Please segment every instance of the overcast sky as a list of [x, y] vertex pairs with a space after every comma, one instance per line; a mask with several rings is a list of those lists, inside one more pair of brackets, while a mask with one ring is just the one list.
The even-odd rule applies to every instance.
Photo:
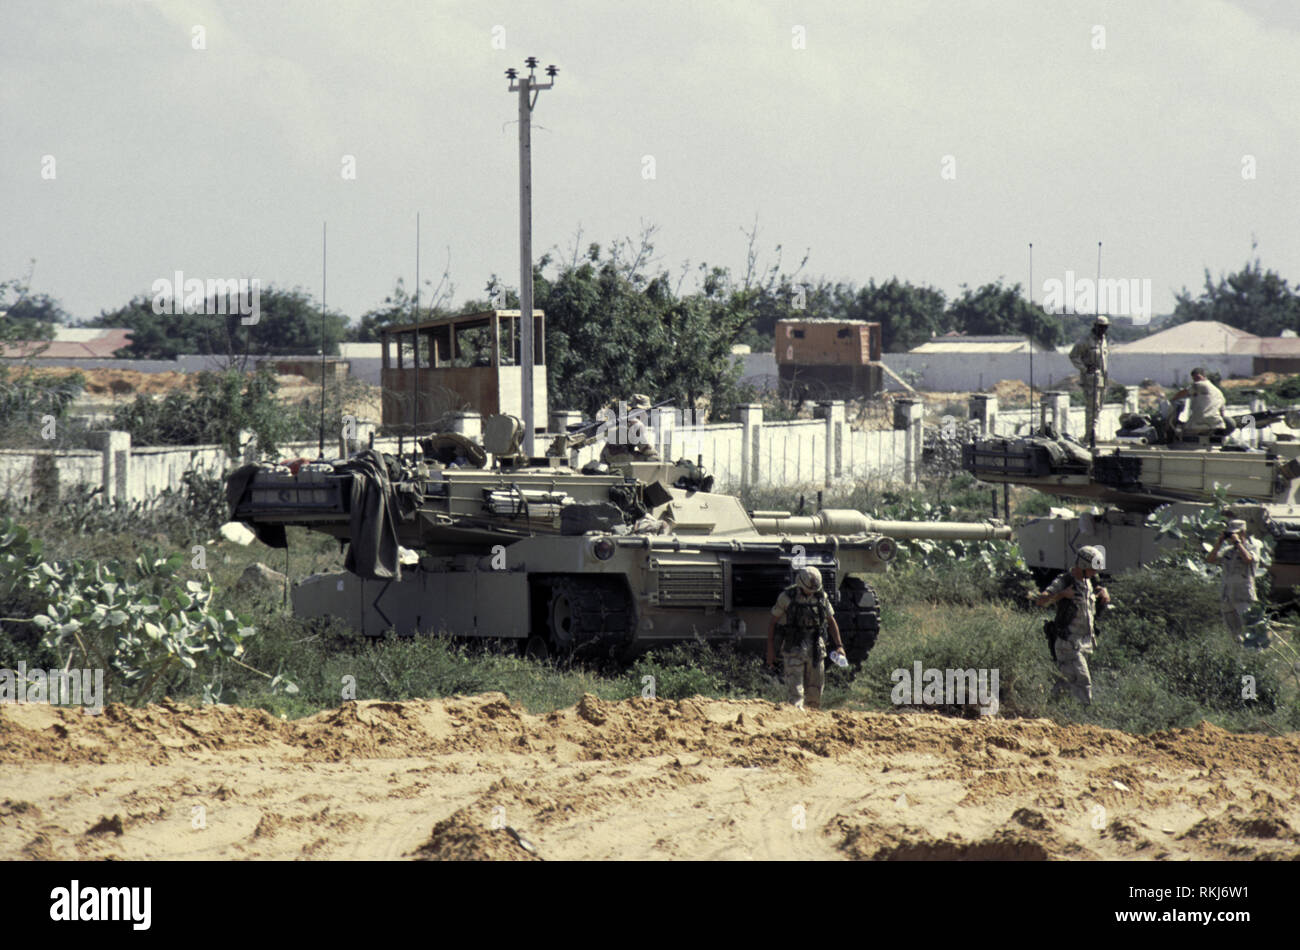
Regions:
[[[811, 252], [804, 274], [860, 283], [897, 277], [956, 293], [962, 283], [1027, 282], [1028, 242], [1034, 242], [1035, 299], [1048, 278], [1094, 274], [1099, 239], [1105, 276], [1151, 279], [1156, 313], [1171, 310], [1175, 291], [1246, 263], [1254, 238], [1264, 265], [1300, 282], [1300, 2], [1274, 0], [833, 2], [297, 2], [181, 0], [1, 0], [0, 18], [0, 279], [24, 275], [35, 258], [32, 292], [52, 294], [78, 320], [119, 305], [176, 271], [203, 278], [244, 276], [321, 295], [321, 222], [329, 222], [328, 305], [355, 317], [381, 302], [400, 275], [412, 284], [416, 211], [422, 215], [422, 277], [437, 277], [448, 259], [458, 301], [479, 295], [492, 272], [518, 284], [517, 106], [503, 73], [530, 54], [561, 69], [555, 89], [542, 93], [534, 115], [534, 250], [569, 252], [576, 236], [604, 244], [657, 224], [657, 257], [674, 273], [687, 261], [744, 267], [747, 229], [757, 220], [764, 259], [782, 244], [787, 266]], [[345, 156], [355, 157], [355, 180], [343, 177]]]

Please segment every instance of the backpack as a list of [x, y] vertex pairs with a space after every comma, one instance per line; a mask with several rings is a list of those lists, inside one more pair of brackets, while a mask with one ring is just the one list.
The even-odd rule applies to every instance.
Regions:
[[799, 649], [806, 638], [812, 643], [817, 659], [824, 655], [824, 643], [823, 638], [828, 626], [828, 599], [824, 591], [819, 591], [817, 597], [811, 602], [802, 602], [796, 598], [800, 590], [796, 584], [784, 590], [790, 601], [783, 623], [777, 624], [777, 630], [781, 637], [782, 652], [792, 652]]

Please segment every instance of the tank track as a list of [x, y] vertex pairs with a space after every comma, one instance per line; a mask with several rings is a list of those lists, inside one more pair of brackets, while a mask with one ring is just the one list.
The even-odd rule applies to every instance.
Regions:
[[849, 578], [841, 588], [839, 605], [835, 608], [835, 616], [845, 647], [846, 656], [851, 663], [863, 663], [876, 642], [880, 631], [880, 600], [874, 589], [854, 578]]
[[[548, 630], [551, 648], [562, 655], [615, 657], [624, 654], [631, 645], [633, 615], [627, 591], [620, 578], [604, 577], [556, 577], [548, 583], [550, 595], [547, 608]], [[550, 622], [561, 603], [567, 604], [567, 629], [556, 629], [556, 624]]]

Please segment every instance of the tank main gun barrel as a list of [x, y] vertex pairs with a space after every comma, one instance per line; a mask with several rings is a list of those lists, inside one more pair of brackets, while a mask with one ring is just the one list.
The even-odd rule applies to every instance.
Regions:
[[752, 516], [754, 527], [760, 534], [814, 534], [851, 535], [878, 533], [900, 539], [981, 540], [1009, 539], [1012, 535], [1012, 529], [1006, 525], [984, 522], [950, 522], [946, 521], [924, 522], [877, 520], [853, 509], [823, 509], [810, 516], [794, 516], [784, 512], [756, 511]]

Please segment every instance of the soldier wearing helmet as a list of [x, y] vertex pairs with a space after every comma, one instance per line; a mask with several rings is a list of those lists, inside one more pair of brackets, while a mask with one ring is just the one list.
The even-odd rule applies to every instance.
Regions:
[[1055, 635], [1051, 639], [1054, 658], [1063, 679], [1057, 681], [1052, 688], [1052, 698], [1067, 690], [1084, 705], [1091, 704], [1092, 690], [1087, 657], [1095, 648], [1095, 618], [1098, 605], [1105, 607], [1110, 603], [1109, 593], [1094, 580], [1104, 567], [1104, 555], [1098, 547], [1084, 546], [1078, 549], [1074, 566], [1070, 570], [1059, 575], [1034, 601], [1038, 607], [1058, 604], [1057, 617], [1049, 624]]
[[1097, 422], [1100, 416], [1108, 374], [1108, 358], [1107, 331], [1110, 323], [1106, 316], [1098, 316], [1088, 335], [1077, 342], [1068, 354], [1072, 363], [1080, 373], [1080, 381], [1085, 397], [1087, 442], [1090, 448], [1095, 447]]
[[843, 644], [830, 601], [824, 589], [820, 571], [814, 567], [805, 567], [797, 572], [795, 584], [787, 588], [780, 594], [772, 611], [767, 640], [767, 666], [774, 667], [778, 633], [788, 701], [799, 708], [819, 709], [824, 682], [825, 638], [828, 629], [836, 649], [843, 652]]
[[1245, 643], [1246, 615], [1257, 599], [1254, 571], [1260, 559], [1262, 545], [1258, 540], [1247, 535], [1247, 523], [1240, 518], [1227, 521], [1226, 529], [1204, 559], [1211, 564], [1223, 562], [1221, 597], [1221, 616], [1238, 644]]
[[613, 467], [633, 461], [659, 461], [659, 456], [649, 441], [650, 412], [653, 408], [650, 398], [644, 394], [634, 394], [628, 403], [617, 402], [602, 413], [605, 421], [601, 431], [606, 441], [599, 460]]

